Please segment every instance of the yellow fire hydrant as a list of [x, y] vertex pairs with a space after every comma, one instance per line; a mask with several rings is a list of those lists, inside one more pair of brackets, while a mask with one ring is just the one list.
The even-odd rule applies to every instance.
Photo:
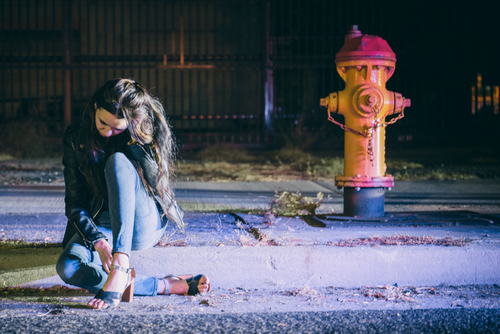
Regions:
[[[385, 152], [385, 127], [404, 117], [404, 108], [410, 106], [410, 100], [405, 98], [400, 94], [386, 90], [386, 83], [394, 72], [396, 60], [394, 53], [385, 40], [377, 36], [362, 35], [355, 24], [345, 37], [345, 44], [336, 56], [335, 61], [338, 73], [345, 82], [345, 90], [332, 93], [320, 102], [321, 106], [327, 107], [329, 120], [338, 125], [345, 131], [344, 162], [344, 175], [338, 175], [335, 179], [336, 186], [340, 188], [344, 187], [344, 214], [349, 216], [370, 217], [384, 216], [384, 188], [393, 188], [395, 179], [390, 175], [386, 175]], [[345, 125], [338, 122], [332, 117], [332, 113], [341, 113], [345, 118]], [[385, 121], [386, 116], [400, 113], [388, 122]]]

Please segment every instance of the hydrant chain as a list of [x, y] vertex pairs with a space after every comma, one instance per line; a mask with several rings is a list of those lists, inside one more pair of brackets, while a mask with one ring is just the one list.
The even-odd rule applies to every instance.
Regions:
[[383, 124], [381, 125], [385, 127], [388, 125], [393, 124], [397, 121], [404, 117], [404, 107], [403, 105], [401, 113], [398, 116]]
[[371, 129], [370, 136], [368, 136], [367, 141], [368, 139], [367, 150], [367, 154], [371, 164], [373, 168], [374, 165], [374, 156], [373, 145], [373, 141], [375, 138], [375, 129], [373, 126]]
[[[366, 138], [369, 137], [372, 131], [371, 130], [375, 128], [382, 127], [386, 127], [389, 125], [396, 123], [396, 122], [404, 117], [404, 107], [403, 105], [401, 113], [396, 117], [387, 122], [383, 123], [382, 124], [380, 120], [375, 120], [375, 125], [368, 128], [367, 127], [366, 133], [361, 132], [348, 127], [341, 123], [336, 121], [335, 120], [332, 116], [328, 115], [328, 120], [332, 122], [340, 127], [345, 131], [346, 131], [362, 136]], [[376, 105], [372, 107], [374, 114], [378, 114], [380, 111]]]
[[350, 128], [344, 125], [339, 122], [335, 121], [334, 117], [328, 116], [328, 120], [332, 122], [340, 127], [345, 131], [346, 131], [362, 136], [366, 138], [367, 136], [368, 135], [364, 133]]

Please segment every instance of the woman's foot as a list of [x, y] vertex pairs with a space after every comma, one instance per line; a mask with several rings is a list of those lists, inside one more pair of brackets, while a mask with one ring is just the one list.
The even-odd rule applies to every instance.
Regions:
[[167, 294], [167, 289], [166, 284], [169, 283], [169, 289], [168, 294], [187, 295], [194, 295], [199, 293], [202, 294], [210, 291], [210, 284], [209, 280], [206, 276], [202, 275], [195, 276], [191, 275], [179, 275], [175, 276], [169, 275], [164, 278], [159, 280], [158, 294]]
[[[92, 299], [88, 303], [89, 306], [96, 309], [100, 309], [112, 307], [116, 307], [122, 299], [122, 298], [117, 299], [115, 296], [111, 297], [112, 301], [108, 298], [108, 303], [104, 300], [104, 297], [99, 298], [101, 293], [114, 292], [121, 294], [126, 290], [129, 284], [132, 285], [134, 284], [128, 280], [131, 275], [126, 271], [130, 267], [128, 255], [123, 253], [114, 253], [112, 268], [104, 285], [100, 292]], [[133, 291], [130, 293], [123, 297], [127, 297], [128, 301], [132, 301]], [[135, 275], [132, 271], [132, 281]], [[117, 268], [113, 268], [114, 265]], [[124, 269], [117, 269], [122, 268]]]

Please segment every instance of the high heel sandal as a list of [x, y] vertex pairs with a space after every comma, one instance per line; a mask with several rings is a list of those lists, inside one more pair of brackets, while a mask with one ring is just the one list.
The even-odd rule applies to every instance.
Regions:
[[[201, 278], [206, 276], [199, 274], [200, 275], [189, 277], [191, 278], [186, 279], [186, 283], [187, 283], [189, 288], [188, 289], [187, 295], [191, 295], [192, 296], [197, 295], [202, 293], [198, 290], [198, 285]], [[184, 280], [178, 276], [172, 275], [168, 275], [161, 279], [160, 280], [166, 281], [165, 284], [169, 284], [170, 283], [166, 280], [169, 278], [175, 278], [179, 280]], [[208, 289], [206, 292], [210, 292], [210, 281], [208, 284]]]
[[126, 286], [123, 293], [112, 291], [105, 291], [101, 289], [95, 296], [94, 299], [99, 299], [104, 301], [107, 305], [104, 309], [114, 308], [119, 305], [120, 301], [127, 302], [132, 302], [133, 299], [134, 289], [135, 272], [134, 268], [127, 268], [116, 265], [111, 265], [110, 270], [110, 274], [112, 270], [118, 270], [124, 272], [128, 274], [128, 278]]

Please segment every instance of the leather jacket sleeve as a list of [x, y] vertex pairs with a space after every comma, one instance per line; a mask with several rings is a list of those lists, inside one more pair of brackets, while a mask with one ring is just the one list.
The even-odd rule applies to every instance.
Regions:
[[75, 232], [79, 233], [84, 241], [86, 247], [92, 250], [96, 241], [103, 238], [106, 239], [105, 235], [99, 231], [93, 220], [93, 218], [90, 213], [93, 208], [89, 207], [92, 205], [89, 193], [88, 184], [83, 174], [80, 169], [78, 154], [82, 155], [84, 152], [78, 152], [79, 147], [76, 137], [69, 134], [72, 128], [68, 128], [68, 130], [64, 137], [64, 155], [63, 160], [65, 185], [66, 189], [65, 194], [65, 212], [68, 219], [68, 224], [63, 242], [63, 248]]

